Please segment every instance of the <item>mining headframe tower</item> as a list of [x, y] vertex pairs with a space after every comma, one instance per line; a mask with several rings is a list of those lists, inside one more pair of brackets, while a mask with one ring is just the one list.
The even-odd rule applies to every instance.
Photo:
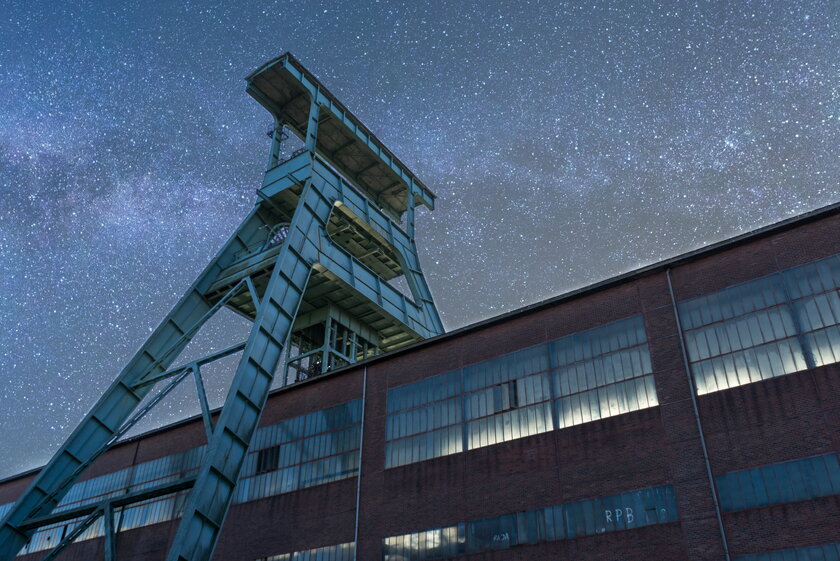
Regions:
[[[268, 166], [254, 208], [11, 509], [0, 527], [0, 561], [11, 561], [40, 527], [83, 516], [84, 520], [45, 556], [50, 560], [101, 517], [104, 521], [106, 560], [115, 558], [114, 509], [189, 488], [182, 518], [166, 559], [173, 561], [205, 561], [211, 558], [257, 425], [276, 375], [290, 384], [444, 332], [420, 265], [414, 237], [415, 206], [434, 207], [434, 194], [310, 73], [288, 52], [264, 65], [247, 77], [247, 92], [272, 114], [274, 123]], [[208, 442], [195, 476], [106, 498], [99, 502], [64, 511], [55, 509], [84, 470], [113, 445], [175, 386], [189, 377], [195, 382]], [[209, 318], [225, 306], [253, 323], [247, 340], [200, 359], [173, 368], [176, 359]], [[200, 370], [204, 364], [238, 353], [241, 357], [225, 401], [215, 421], [209, 410]], [[282, 161], [282, 145], [289, 132], [302, 140], [304, 146]], [[407, 295], [394, 282], [403, 278], [411, 294]], [[165, 379], [167, 383], [157, 393], [151, 390]]]

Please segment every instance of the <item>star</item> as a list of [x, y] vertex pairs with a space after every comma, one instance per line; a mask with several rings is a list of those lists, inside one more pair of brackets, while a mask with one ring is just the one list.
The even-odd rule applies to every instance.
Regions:
[[[244, 76], [284, 51], [291, 51], [439, 196], [436, 210], [417, 215], [417, 240], [424, 270], [447, 329], [452, 329], [837, 201], [840, 182], [840, 110], [836, 88], [838, 36], [830, 3], [819, 1], [672, 4], [650, 0], [634, 3], [488, 2], [341, 2], [239, 3], [235, 10], [220, 2], [77, 3], [36, 0], [5, 5], [0, 23], [0, 246], [0, 428], [0, 478], [45, 463], [253, 206], [267, 158], [269, 115], [244, 92]], [[184, 360], [243, 340], [249, 326], [231, 313], [215, 317], [188, 350]], [[135, 431], [148, 430], [200, 411], [193, 388], [185, 384], [165, 400]], [[204, 374], [212, 407], [220, 405], [236, 361], [225, 359]]]

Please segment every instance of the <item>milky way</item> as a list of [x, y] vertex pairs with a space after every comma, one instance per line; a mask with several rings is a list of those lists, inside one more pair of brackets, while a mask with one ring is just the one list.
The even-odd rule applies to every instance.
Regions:
[[[269, 115], [244, 93], [243, 76], [287, 49], [293, 53], [439, 195], [437, 210], [417, 217], [423, 267], [449, 330], [838, 200], [840, 174], [840, 2], [752, 2], [444, 2], [434, 3], [342, 2], [238, 3], [221, 7], [200, 2], [6, 2], [0, 12], [0, 411], [0, 477], [45, 463], [253, 205], [268, 151]], [[188, 387], [173, 395], [140, 429], [148, 429], [199, 411]], [[195, 343], [194, 353], [242, 339], [244, 325], [220, 316]], [[206, 375], [213, 404], [220, 404], [232, 364], [228, 361]]]

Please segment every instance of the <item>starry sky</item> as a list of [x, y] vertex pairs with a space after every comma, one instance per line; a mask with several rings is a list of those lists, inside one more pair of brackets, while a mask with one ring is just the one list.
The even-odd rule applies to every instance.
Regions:
[[[418, 215], [418, 242], [426, 274], [447, 328], [452, 329], [840, 200], [840, 4], [835, 0], [572, 2], [549, 1], [325, 2], [76, 2], [12, 0], [0, 14], [0, 478], [40, 465], [49, 458], [250, 209], [266, 162], [270, 116], [244, 92], [244, 76], [269, 59], [290, 50], [439, 196], [437, 210]], [[244, 339], [243, 321], [221, 313], [186, 350], [194, 355]], [[192, 389], [179, 387], [136, 431], [146, 430], [198, 412]], [[212, 406], [221, 404], [235, 357], [204, 371]]]

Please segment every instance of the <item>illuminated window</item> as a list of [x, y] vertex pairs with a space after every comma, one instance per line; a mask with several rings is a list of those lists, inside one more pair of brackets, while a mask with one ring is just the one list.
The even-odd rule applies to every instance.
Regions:
[[385, 467], [392, 467], [491, 445], [657, 405], [648, 347], [641, 315], [524, 349], [417, 382], [388, 390]]
[[552, 358], [557, 367], [553, 375], [558, 397], [558, 427], [563, 428], [658, 405], [645, 331], [641, 315], [561, 339], [552, 343]]
[[234, 502], [238, 503], [288, 492], [307, 487], [354, 476], [358, 471], [361, 412], [361, 400], [356, 400], [333, 407], [286, 420], [258, 429], [243, 468], [234, 496]]
[[738, 285], [680, 303], [679, 311], [697, 393], [701, 395], [840, 361], [840, 257], [835, 256]]
[[355, 555], [355, 542], [350, 542], [341, 544], [328, 546], [282, 554], [274, 555], [257, 559], [256, 561], [354, 561]]
[[808, 357], [817, 366], [840, 362], [840, 286], [840, 254], [829, 258], [785, 271], [784, 276], [803, 335], [804, 343], [808, 352]]
[[466, 449], [470, 450], [553, 430], [554, 426], [551, 408], [551, 394], [548, 357], [548, 345], [543, 344], [528, 348], [464, 368]]
[[428, 378], [419, 382], [390, 390], [388, 394], [386, 429], [386, 467], [392, 467], [463, 451], [463, 407], [461, 371], [455, 371]]

